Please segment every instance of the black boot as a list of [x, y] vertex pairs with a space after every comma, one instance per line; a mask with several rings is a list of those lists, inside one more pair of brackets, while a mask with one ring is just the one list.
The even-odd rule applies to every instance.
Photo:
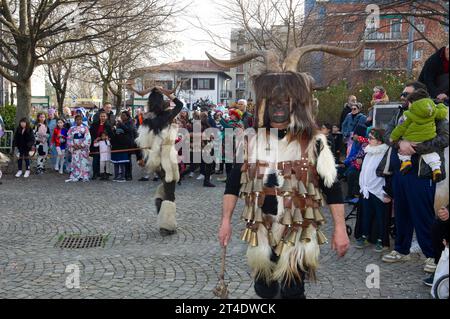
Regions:
[[217, 187], [209, 181], [206, 181], [206, 179], [203, 185], [205, 187], [206, 187], [212, 188]]
[[262, 298], [265, 299], [273, 299], [278, 295], [280, 287], [278, 282], [274, 281], [269, 283], [268, 284], [264, 278], [260, 278], [255, 280], [254, 288], [257, 295]]

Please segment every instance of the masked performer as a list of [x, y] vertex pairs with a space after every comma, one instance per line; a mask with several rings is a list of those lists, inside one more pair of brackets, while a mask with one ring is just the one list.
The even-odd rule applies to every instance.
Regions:
[[223, 202], [223, 215], [218, 237], [222, 246], [227, 246], [232, 232], [231, 219], [239, 196], [246, 201], [242, 218], [246, 226], [241, 238], [249, 244], [247, 258], [255, 280], [255, 291], [261, 298], [273, 298], [281, 291], [281, 297], [289, 299], [304, 299], [304, 280], [307, 274], [313, 281], [318, 267], [319, 246], [327, 241], [324, 235], [318, 228], [326, 222], [320, 210], [327, 202], [330, 207], [335, 226], [332, 243], [332, 247], [341, 256], [345, 255], [349, 247], [349, 242], [344, 219], [344, 207], [340, 185], [337, 181], [337, 175], [334, 158], [324, 135], [320, 134], [315, 122], [315, 115], [318, 105], [313, 96], [313, 78], [305, 73], [298, 72], [298, 65], [303, 55], [312, 51], [320, 51], [347, 58], [354, 57], [360, 52], [363, 46], [353, 50], [319, 45], [312, 45], [293, 50], [280, 67], [278, 55], [271, 51], [258, 52], [245, 55], [229, 61], [218, 60], [207, 54], [212, 62], [223, 67], [232, 68], [258, 57], [264, 57], [266, 70], [254, 78], [254, 84], [257, 100], [254, 125], [257, 130], [257, 134], [247, 139], [244, 146], [243, 164], [236, 164], [228, 181]]
[[[178, 132], [178, 126], [173, 123], [175, 118], [183, 107], [183, 103], [175, 97], [174, 91], [166, 90], [160, 86], [151, 90], [148, 103], [149, 111], [146, 115], [142, 125], [139, 128], [136, 142], [139, 148], [143, 148], [142, 153], [137, 154], [141, 167], [144, 163], [150, 173], [155, 172], [161, 177], [162, 184], [158, 186], [156, 193], [155, 202], [158, 215], [158, 226], [162, 235], [165, 236], [174, 234], [177, 226], [176, 219], [175, 187], [180, 178], [178, 167], [177, 152], [175, 148], [175, 143]], [[168, 97], [176, 106], [172, 109], [165, 108], [167, 104], [164, 100], [164, 95]], [[150, 92], [140, 92], [133, 89], [136, 93], [142, 96]]]

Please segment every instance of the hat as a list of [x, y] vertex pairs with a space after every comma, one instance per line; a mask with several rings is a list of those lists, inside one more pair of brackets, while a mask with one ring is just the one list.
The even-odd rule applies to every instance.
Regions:
[[230, 116], [234, 115], [237, 119], [241, 120], [242, 116], [242, 112], [240, 110], [234, 109], [230, 109], [228, 113], [229, 113]]
[[355, 128], [354, 133], [355, 134], [359, 136], [366, 137], [367, 135], [367, 126], [363, 125], [359, 125]]

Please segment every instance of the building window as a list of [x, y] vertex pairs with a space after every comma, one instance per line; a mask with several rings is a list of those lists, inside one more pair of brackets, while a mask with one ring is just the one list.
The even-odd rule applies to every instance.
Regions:
[[236, 69], [236, 72], [239, 73], [244, 73], [244, 65], [243, 64], [239, 65]]
[[181, 86], [181, 90], [183, 90], [187, 91], [191, 90], [191, 79], [189, 78], [183, 78], [181, 80], [182, 82]]
[[376, 63], [376, 54], [375, 49], [365, 49], [364, 52], [364, 59], [362, 65], [363, 68], [374, 68]]
[[391, 22], [391, 39], [400, 39], [401, 37], [401, 19], [393, 19]]
[[173, 82], [171, 81], [161, 81], [147, 80], [144, 82], [145, 87], [147, 88], [151, 87], [160, 86], [166, 89], [171, 90], [173, 89]]
[[236, 78], [236, 89], [241, 90], [245, 90], [246, 86], [245, 79], [244, 75], [237, 75]]
[[421, 49], [417, 49], [419, 50], [415, 50], [414, 53], [414, 60], [421, 60], [423, 56], [423, 50]]
[[346, 34], [350, 34], [354, 32], [355, 31], [356, 23], [354, 22], [346, 22], [344, 23], [343, 24], [343, 32]]
[[422, 23], [416, 25], [417, 30], [421, 32], [422, 33], [426, 32], [425, 31], [425, 25]]
[[215, 90], [215, 79], [211, 78], [213, 79], [207, 78], [209, 79], [193, 79], [193, 89], [196, 90]]

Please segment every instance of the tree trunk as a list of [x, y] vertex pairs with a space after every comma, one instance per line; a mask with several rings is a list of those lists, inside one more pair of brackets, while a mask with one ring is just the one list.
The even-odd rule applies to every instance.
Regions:
[[66, 93], [65, 91], [63, 92], [55, 90], [56, 91], [56, 95], [58, 107], [58, 112], [60, 115], [63, 114], [63, 110], [65, 97]]
[[17, 84], [17, 102], [16, 121], [16, 125], [18, 125], [20, 120], [23, 118], [28, 118], [29, 120], [31, 113], [31, 80], [29, 79]]
[[12, 106], [14, 103], [14, 83], [11, 82], [10, 85], [10, 93], [9, 97], [10, 99], [9, 101]]
[[104, 82], [102, 87], [103, 95], [103, 99], [102, 104], [105, 105], [105, 103], [110, 102], [112, 102], [109, 99], [109, 83]]
[[117, 103], [117, 108], [118, 110], [122, 109], [123, 104], [123, 100], [122, 87], [123, 86], [119, 85], [117, 91], [116, 97]]

